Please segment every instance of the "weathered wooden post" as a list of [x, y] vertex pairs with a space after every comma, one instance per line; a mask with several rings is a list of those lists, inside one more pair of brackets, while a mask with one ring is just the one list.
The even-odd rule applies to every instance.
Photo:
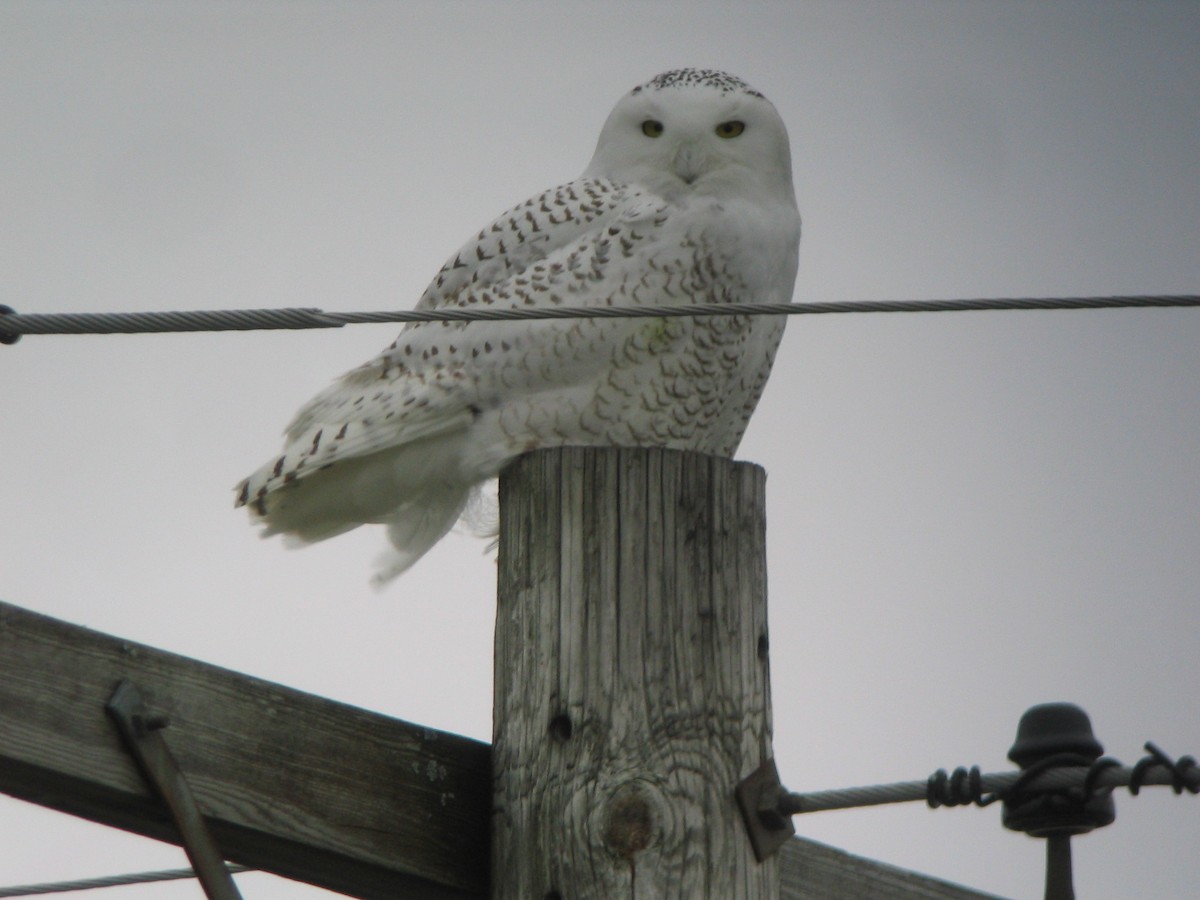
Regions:
[[533, 453], [516, 461], [502, 476], [494, 707], [492, 897], [516, 900], [581, 900], [585, 898], [766, 898], [779, 896], [777, 861], [756, 862], [735, 805], [736, 783], [772, 754], [767, 655], [764, 472], [759, 466], [695, 454], [653, 449], [566, 448]]

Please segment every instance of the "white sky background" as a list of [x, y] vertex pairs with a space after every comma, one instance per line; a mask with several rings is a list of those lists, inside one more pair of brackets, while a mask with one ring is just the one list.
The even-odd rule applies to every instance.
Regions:
[[[334, 310], [409, 308], [449, 253], [504, 207], [581, 172], [609, 108], [631, 86], [677, 65], [719, 66], [747, 79], [774, 101], [790, 129], [803, 227], [798, 301], [1200, 292], [1200, 6], [1192, 2], [839, 2], [778, 4], [0, 3], [0, 301], [28, 313], [313, 305]], [[738, 455], [768, 469], [774, 741], [784, 782], [795, 791], [918, 778], [963, 763], [1003, 770], [1020, 714], [1037, 701], [1072, 700], [1087, 708], [1107, 752], [1131, 763], [1149, 738], [1172, 754], [1200, 753], [1196, 690], [1200, 635], [1200, 310], [808, 316], [791, 320], [771, 382]], [[453, 536], [381, 596], [367, 582], [383, 534], [365, 530], [298, 553], [259, 539], [232, 503], [231, 485], [273, 454], [292, 412], [331, 379], [391, 342], [396, 326], [360, 326], [321, 332], [30, 338], [0, 350], [0, 598], [61, 618], [433, 727], [489, 739], [494, 563], [477, 540]], [[1042, 895], [1043, 843], [1003, 830], [998, 808], [933, 811], [909, 805], [798, 818], [801, 833], [867, 856], [1017, 898]], [[1074, 841], [1076, 889], [1082, 898], [1184, 897], [1200, 880], [1198, 800], [1151, 788], [1135, 799], [1120, 793], [1116, 825]], [[0, 885], [182, 866], [181, 850], [0, 797]], [[239, 879], [254, 900], [326, 896], [315, 889], [259, 874]], [[104, 898], [197, 898], [198, 886], [109, 889]]]

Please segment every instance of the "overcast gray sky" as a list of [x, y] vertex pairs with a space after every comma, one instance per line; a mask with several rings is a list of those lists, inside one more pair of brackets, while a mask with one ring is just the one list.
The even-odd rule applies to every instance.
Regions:
[[[728, 69], [772, 98], [790, 129], [804, 230], [797, 301], [1200, 292], [1200, 4], [1193, 2], [962, 2], [630, 3], [2, 2], [0, 7], [0, 301], [27, 313], [311, 305], [336, 310], [409, 308], [447, 255], [502, 208], [582, 171], [604, 118], [622, 92], [660, 71], [687, 64]], [[1037, 701], [1072, 700], [1086, 707], [1108, 752], [1131, 763], [1147, 738], [1174, 754], [1200, 753], [1196, 692], [1200, 634], [1200, 310], [809, 316], [791, 320], [768, 390], [738, 454], [767, 468], [776, 759], [794, 791], [919, 778], [959, 763], [1001, 769], [1020, 714]], [[392, 341], [393, 326], [362, 326], [323, 332], [29, 338], [0, 350], [0, 598], [50, 615], [441, 729], [489, 738], [494, 561], [473, 538], [451, 537], [381, 596], [367, 582], [382, 536], [365, 530], [298, 553], [259, 539], [232, 503], [231, 485], [271, 455], [293, 410], [330, 380]], [[997, 808], [930, 811], [914, 805], [800, 818], [800, 832], [854, 852], [1012, 897], [1041, 896], [1043, 845], [1002, 828]], [[1200, 804], [1160, 789], [1118, 796], [1116, 825], [1073, 842], [1079, 897], [1186, 896], [1200, 883]], [[0, 797], [0, 885], [184, 865], [182, 851]], [[267, 875], [241, 876], [247, 897], [286, 900], [326, 895]], [[196, 898], [198, 886], [111, 889], [105, 898]]]

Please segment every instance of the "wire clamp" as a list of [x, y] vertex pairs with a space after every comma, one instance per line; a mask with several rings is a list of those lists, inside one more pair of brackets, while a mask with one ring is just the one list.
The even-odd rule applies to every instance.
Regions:
[[761, 862], [777, 852], [796, 832], [790, 816], [800, 811], [798, 804], [792, 801], [798, 796], [790, 794], [782, 787], [774, 758], [769, 758], [736, 786], [735, 795], [756, 859]]
[[[0, 322], [0, 344], [11, 345], [18, 342], [22, 334], [16, 332], [11, 332], [3, 328], [2, 322]], [[0, 303], [0, 316], [11, 315], [16, 315], [16, 311], [11, 307]]]
[[165, 803], [181, 836], [183, 847], [209, 900], [243, 900], [195, 802], [193, 795], [164, 738], [163, 731], [170, 725], [167, 717], [148, 714], [139, 689], [131, 682], [123, 679], [117, 686], [105, 709], [115, 723], [127, 748], [136, 761], [144, 778]]

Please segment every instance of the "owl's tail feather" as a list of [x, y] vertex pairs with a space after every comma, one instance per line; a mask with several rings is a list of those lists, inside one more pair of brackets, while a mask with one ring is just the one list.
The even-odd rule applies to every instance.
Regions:
[[376, 559], [377, 570], [370, 581], [378, 590], [411, 567], [415, 563], [454, 526], [466, 506], [470, 492], [470, 486], [453, 487], [435, 486], [396, 508], [387, 521], [387, 536], [392, 547]]
[[268, 493], [247, 507], [263, 527], [263, 537], [280, 534], [292, 545], [322, 541], [366, 524], [385, 524], [392, 548], [372, 581], [380, 587], [410, 567], [453, 527], [466, 505], [473, 484], [460, 473], [458, 464], [461, 434], [413, 442], [365, 456], [345, 460]]

